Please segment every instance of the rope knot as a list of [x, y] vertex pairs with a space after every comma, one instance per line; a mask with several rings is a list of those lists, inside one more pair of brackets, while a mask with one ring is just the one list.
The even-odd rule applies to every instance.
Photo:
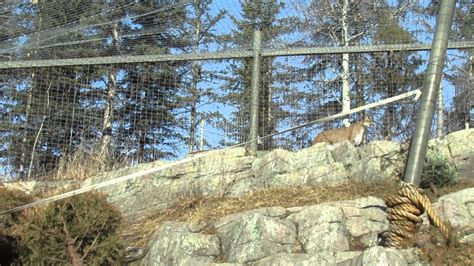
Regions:
[[426, 211], [430, 221], [433, 225], [439, 228], [444, 237], [447, 238], [449, 234], [448, 229], [435, 212], [432, 207], [430, 199], [424, 194], [423, 190], [413, 185], [402, 182], [396, 196], [386, 198], [385, 203], [387, 206], [387, 218], [390, 224], [390, 227], [386, 235], [386, 246], [393, 247], [401, 247], [411, 240], [416, 232], [417, 225], [422, 223], [423, 219], [420, 216]]

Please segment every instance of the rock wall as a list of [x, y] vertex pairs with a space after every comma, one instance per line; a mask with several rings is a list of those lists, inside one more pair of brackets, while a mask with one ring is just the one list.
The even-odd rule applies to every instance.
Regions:
[[[402, 147], [399, 143], [387, 141], [375, 141], [360, 147], [355, 147], [347, 142], [333, 149], [322, 143], [294, 152], [278, 149], [271, 151], [260, 157], [248, 156], [244, 148], [236, 148], [220, 151], [179, 166], [107, 187], [100, 190], [109, 194], [109, 200], [120, 208], [128, 217], [137, 217], [155, 210], [168, 207], [181, 197], [186, 196], [226, 196], [235, 197], [260, 189], [267, 188], [301, 186], [316, 186], [320, 184], [337, 184], [348, 180], [371, 181], [400, 177], [404, 169], [404, 163], [407, 151], [407, 146]], [[474, 129], [470, 129], [452, 133], [441, 140], [432, 140], [428, 145], [434, 145], [453, 161], [463, 178], [474, 178], [473, 172], [474, 166]], [[81, 185], [86, 186], [131, 173], [161, 165], [167, 163], [158, 161], [103, 174], [87, 180]]]
[[[349, 201], [329, 202], [317, 205], [286, 208], [278, 206], [257, 209], [223, 217], [209, 224], [199, 223], [167, 222], [157, 229], [146, 249], [146, 256], [133, 265], [337, 265], [422, 265], [414, 249], [398, 250], [379, 246], [380, 236], [388, 227], [383, 199], [367, 197]], [[384, 179], [399, 178], [403, 170], [408, 146], [394, 142], [375, 141], [359, 148], [346, 143], [331, 149], [324, 143], [294, 152], [276, 149], [256, 158], [247, 155], [244, 148], [236, 148], [217, 152], [176, 167], [100, 189], [109, 195], [108, 200], [120, 208], [124, 215], [130, 218], [140, 217], [155, 210], [166, 208], [183, 196], [215, 196], [232, 197], [267, 188], [336, 184], [349, 180], [356, 180], [369, 182]], [[474, 187], [441, 197], [433, 206], [443, 220], [458, 228], [467, 228], [459, 237], [460, 243], [474, 243]], [[440, 140], [430, 140], [429, 145], [436, 147], [454, 163], [461, 178], [474, 178], [474, 128], [453, 133]], [[167, 163], [157, 161], [98, 175], [83, 182], [81, 186], [86, 186]], [[43, 183], [5, 184], [12, 188], [19, 187], [30, 192], [45, 188]], [[204, 231], [206, 227], [216, 229], [212, 232]], [[474, 256], [466, 255], [474, 262]]]
[[[379, 246], [380, 236], [389, 226], [384, 210], [384, 201], [373, 196], [350, 201], [330, 202], [316, 205], [290, 208], [276, 207], [262, 208], [223, 217], [210, 225], [173, 222], [167, 222], [157, 230], [148, 246], [148, 254], [137, 264], [142, 265], [256, 265], [260, 266], [283, 265], [429, 265], [421, 262], [414, 248], [401, 250]], [[459, 239], [461, 243], [474, 243], [474, 232], [473, 228], [474, 214], [474, 187], [444, 196], [434, 205], [434, 209], [446, 221], [456, 228], [468, 228]], [[214, 234], [206, 234], [202, 230], [206, 225], [216, 229]], [[469, 265], [464, 262], [458, 261], [459, 265]], [[474, 254], [470, 258], [474, 261]], [[420, 243], [421, 246], [429, 243]]]

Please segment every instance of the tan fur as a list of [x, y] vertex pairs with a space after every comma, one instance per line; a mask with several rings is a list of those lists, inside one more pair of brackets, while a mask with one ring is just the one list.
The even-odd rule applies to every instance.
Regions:
[[372, 123], [371, 119], [365, 117], [364, 120], [356, 123], [352, 124], [348, 127], [339, 128], [326, 130], [322, 132], [313, 140], [312, 145], [319, 143], [325, 142], [331, 144], [335, 144], [343, 142], [348, 141], [352, 143], [357, 146], [361, 144], [365, 133], [366, 128], [370, 126]]

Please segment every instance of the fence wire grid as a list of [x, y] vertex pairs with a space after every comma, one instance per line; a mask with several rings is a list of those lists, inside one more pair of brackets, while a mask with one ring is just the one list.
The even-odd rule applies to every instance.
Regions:
[[[0, 176], [7, 180], [48, 178], [78, 153], [96, 157], [103, 170], [157, 160], [175, 160], [195, 151], [226, 147], [250, 140], [252, 100], [252, 77], [258, 72], [259, 80], [258, 123], [257, 134], [261, 137], [292, 127], [417, 89], [422, 89], [437, 13], [436, 1], [341, 0], [321, 1], [300, 0], [214, 1], [39, 1], [5, 1], [0, 4], [0, 106], [1, 110], [0, 137]], [[458, 1], [445, 66], [440, 99], [432, 132], [433, 136], [441, 135], [473, 125], [474, 108], [473, 77], [473, 4], [469, 1]], [[392, 140], [402, 142], [409, 140], [413, 132], [418, 103], [407, 99], [348, 116], [348, 122], [356, 121], [370, 116], [376, 125], [368, 131], [367, 140]], [[295, 150], [308, 147], [315, 136], [324, 129], [340, 127], [346, 122], [342, 118], [262, 139], [257, 146], [261, 150], [280, 148]], [[261, 45], [256, 47], [253, 40], [256, 31], [261, 32]], [[256, 54], [259, 58], [258, 69], [252, 67]]]

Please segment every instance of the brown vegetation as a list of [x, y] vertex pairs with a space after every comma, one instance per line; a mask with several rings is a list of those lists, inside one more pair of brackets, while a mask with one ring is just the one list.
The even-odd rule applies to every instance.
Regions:
[[398, 188], [398, 184], [394, 181], [368, 185], [361, 182], [350, 182], [337, 186], [302, 187], [290, 188], [277, 188], [258, 191], [239, 198], [210, 197], [208, 198], [183, 198], [172, 206], [166, 209], [162, 210], [131, 226], [128, 226], [125, 235], [142, 236], [134, 241], [136, 245], [143, 246], [154, 231], [167, 221], [180, 221], [195, 222], [200, 221], [209, 223], [227, 215], [246, 211], [258, 208], [275, 206], [288, 207], [292, 207], [319, 204], [325, 202], [347, 200], [351, 200], [368, 196], [373, 196], [383, 198], [394, 194]]
[[[336, 186], [284, 188], [261, 190], [239, 198], [212, 197], [208, 198], [183, 198], [172, 206], [151, 215], [134, 224], [128, 226], [123, 230], [124, 236], [128, 236], [126, 243], [138, 246], [145, 246], [152, 234], [166, 221], [203, 222], [209, 226], [202, 232], [211, 234], [216, 232], [209, 224], [227, 215], [243, 212], [258, 208], [275, 206], [288, 207], [293, 207], [318, 204], [333, 201], [350, 200], [370, 196], [385, 198], [395, 194], [398, 188], [398, 183], [394, 181], [379, 182], [370, 184], [359, 182], [350, 182]], [[436, 261], [453, 262], [456, 257], [466, 259], [466, 251], [474, 248], [474, 244], [466, 245], [455, 244], [438, 248], [448, 250], [449, 255], [439, 258], [432, 258], [427, 255], [421, 257], [432, 262]], [[433, 201], [446, 194], [470, 187], [474, 187], [474, 181], [464, 181], [460, 183], [453, 183], [439, 189], [435, 192], [431, 191], [426, 191], [428, 195]], [[430, 254], [438, 254], [433, 250], [425, 250]], [[469, 262], [473, 262], [472, 257]]]

